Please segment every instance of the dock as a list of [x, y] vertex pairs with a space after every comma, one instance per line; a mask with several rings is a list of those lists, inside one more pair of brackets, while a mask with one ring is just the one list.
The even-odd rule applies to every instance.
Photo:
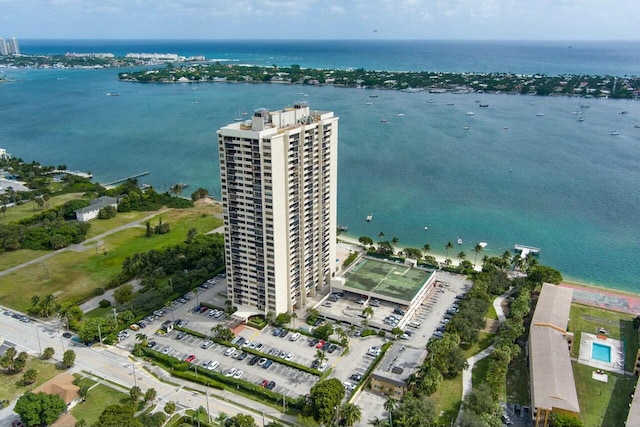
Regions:
[[120, 179], [107, 183], [103, 184], [106, 187], [113, 186], [126, 182], [126, 181], [136, 179], [145, 176], [149, 175], [149, 171], [145, 171], [140, 173]]
[[530, 246], [518, 244], [515, 244], [514, 249], [516, 252], [520, 252], [520, 258], [525, 259], [529, 253], [530, 253], [534, 255], [538, 255], [541, 249], [537, 247]]

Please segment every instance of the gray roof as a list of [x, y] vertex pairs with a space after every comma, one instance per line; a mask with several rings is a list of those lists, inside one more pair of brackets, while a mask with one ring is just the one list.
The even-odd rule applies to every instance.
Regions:
[[118, 198], [111, 197], [107, 196], [103, 196], [96, 199], [90, 200], [90, 205], [84, 208], [79, 209], [75, 211], [76, 214], [80, 213], [84, 213], [92, 211], [96, 209], [100, 209], [107, 206], [113, 205], [118, 203]]
[[551, 410], [555, 408], [576, 413], [580, 412], [568, 344], [565, 338], [565, 333], [571, 304], [572, 292], [571, 288], [563, 288], [549, 284], [544, 284], [534, 313], [529, 336], [529, 359], [533, 407]]
[[568, 322], [572, 299], [573, 291], [571, 288], [561, 287], [544, 282], [532, 320], [532, 325], [539, 324], [544, 324], [553, 325], [565, 331]]
[[372, 374], [372, 376], [382, 380], [391, 382], [399, 386], [406, 386], [409, 376], [417, 370], [424, 360], [427, 354], [426, 349], [415, 348], [397, 342], [386, 352], [382, 361]]

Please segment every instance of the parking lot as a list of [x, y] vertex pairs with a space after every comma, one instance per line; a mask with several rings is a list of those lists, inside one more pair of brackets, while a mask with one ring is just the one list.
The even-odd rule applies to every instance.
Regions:
[[[242, 344], [264, 353], [273, 363], [254, 359], [252, 354], [214, 343], [202, 349], [204, 339], [174, 330], [167, 333], [158, 333], [163, 322], [169, 320], [173, 323], [186, 322], [184, 327], [207, 335], [211, 333], [211, 328], [219, 324], [230, 325], [231, 321], [225, 314], [214, 318], [209, 310], [193, 310], [203, 302], [219, 307], [224, 307], [226, 284], [223, 278], [209, 284], [209, 289], [199, 288], [197, 292], [185, 295], [185, 302], [175, 301], [164, 312], [162, 316], [151, 320], [145, 329], [139, 330], [155, 343], [154, 349], [182, 360], [194, 354], [195, 359], [190, 362], [195, 370], [214, 369], [219, 372], [257, 384], [273, 386], [274, 391], [293, 397], [309, 393], [311, 387], [318, 381], [319, 377], [277, 362], [284, 358], [298, 364], [311, 367], [320, 349], [311, 344], [313, 339], [302, 334], [297, 340], [292, 340], [293, 333], [274, 334], [276, 328], [270, 325], [262, 331], [242, 326], [236, 329], [237, 335], [246, 341]], [[402, 337], [407, 346], [423, 347], [438, 328], [444, 325], [448, 316], [446, 312], [471, 285], [463, 276], [438, 272], [436, 287], [407, 322], [418, 327], [404, 327], [406, 334]], [[345, 385], [348, 393], [365, 373], [375, 358], [367, 353], [371, 347], [379, 347], [389, 339], [377, 336], [359, 337], [354, 335], [349, 337], [349, 353], [343, 357], [343, 347], [336, 345], [331, 353], [327, 344], [324, 351], [326, 370], [331, 369], [330, 377], [338, 378]], [[339, 314], [351, 311], [354, 316], [343, 322], [341, 326], [348, 331], [350, 324], [356, 325], [356, 331], [361, 330], [362, 312], [365, 306], [356, 302], [357, 296], [348, 294], [332, 303], [331, 307], [322, 307], [321, 303], [327, 296], [316, 298], [320, 313], [337, 310]], [[395, 304], [380, 301], [374, 303], [374, 318], [382, 321], [399, 307]], [[129, 336], [122, 339], [118, 346], [131, 350], [136, 341], [136, 332], [129, 331]], [[303, 325], [304, 320], [299, 318], [297, 326]]]

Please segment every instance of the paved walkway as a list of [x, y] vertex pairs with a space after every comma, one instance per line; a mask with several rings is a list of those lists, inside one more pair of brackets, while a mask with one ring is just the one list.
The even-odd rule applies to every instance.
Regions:
[[[462, 397], [463, 397], [472, 390], [472, 373], [475, 363], [489, 356], [495, 349], [494, 345], [492, 345], [467, 359], [468, 368], [462, 372]], [[498, 316], [499, 323], [503, 323], [506, 319], [502, 306], [503, 301], [516, 290], [511, 289], [499, 296], [493, 301], [493, 306]], [[456, 421], [456, 425], [459, 425], [463, 410], [461, 406]]]
[[141, 219], [112, 229], [106, 232], [88, 239], [79, 244], [74, 244], [58, 250], [56, 251], [50, 252], [40, 257], [28, 261], [0, 272], [0, 277], [14, 272], [28, 266], [40, 263], [60, 253], [72, 250], [78, 252], [87, 251], [85, 250], [93, 249], [92, 243], [100, 242], [103, 238], [126, 229], [138, 227], [145, 222], [169, 210], [164, 208], [163, 210], [156, 212]]

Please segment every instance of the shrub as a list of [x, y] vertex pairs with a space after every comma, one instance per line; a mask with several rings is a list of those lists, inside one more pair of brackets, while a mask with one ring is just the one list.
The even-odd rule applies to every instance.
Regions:
[[106, 308], [111, 306], [111, 302], [110, 301], [106, 299], [102, 299], [99, 303], [99, 306], [102, 308]]
[[105, 290], [104, 289], [100, 287], [96, 287], [92, 292], [94, 296], [99, 296], [104, 294], [105, 292]]

